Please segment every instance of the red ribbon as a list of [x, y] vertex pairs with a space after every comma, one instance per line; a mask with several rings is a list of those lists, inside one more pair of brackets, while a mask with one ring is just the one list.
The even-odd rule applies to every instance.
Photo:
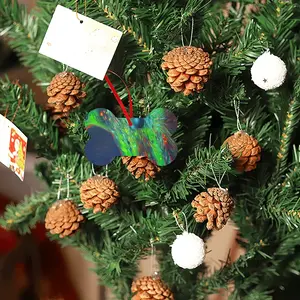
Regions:
[[109, 70], [109, 72], [115, 75], [119, 78], [121, 79], [121, 80], [124, 84], [128, 94], [129, 104], [129, 114], [127, 111], [123, 103], [114, 86], [106, 74], [105, 76], [105, 80], [109, 86], [114, 96], [121, 108], [124, 115], [128, 122], [129, 126], [132, 126], [131, 118], [133, 118], [133, 104], [132, 99], [129, 88], [127, 86], [124, 80], [117, 74], [112, 71]]

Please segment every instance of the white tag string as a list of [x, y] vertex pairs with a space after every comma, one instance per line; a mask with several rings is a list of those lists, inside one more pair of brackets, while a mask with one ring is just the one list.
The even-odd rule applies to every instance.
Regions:
[[219, 188], [222, 189], [220, 183], [220, 182], [217, 178], [213, 168], [212, 163], [210, 163], [211, 170], [213, 174], [215, 181]]
[[237, 120], [237, 127], [238, 131], [241, 131], [242, 129], [240, 121], [240, 112], [241, 114], [240, 106], [240, 102], [235, 100], [234, 101], [234, 107]]
[[92, 164], [92, 175], [96, 176], [97, 175], [94, 168], [94, 164]]
[[[193, 38], [194, 30], [194, 19], [192, 16], [191, 27], [191, 32], [189, 46], [191, 46]], [[185, 46], [184, 42], [183, 31], [183, 15], [181, 18], [181, 26], [180, 24], [181, 30], [181, 40], [183, 48]]]
[[69, 67], [68, 65], [63, 64], [63, 72], [67, 72], [68, 71]]
[[192, 16], [191, 34], [190, 39], [189, 46], [191, 46], [193, 37], [194, 29], [194, 19]]
[[80, 164], [80, 175], [81, 181], [83, 178], [83, 166], [84, 165]]
[[184, 47], [185, 46], [184, 41], [183, 34], [183, 30], [182, 17], [181, 19], [181, 23], [180, 27], [181, 31], [181, 38], [182, 46]]
[[70, 195], [70, 177], [68, 173], [67, 178], [67, 199], [69, 199]]
[[224, 190], [221, 186], [222, 182], [223, 179], [226, 173], [226, 171], [224, 171], [220, 179], [218, 180], [215, 173], [211, 162], [210, 164], [211, 170], [212, 172], [216, 183], [219, 188], [219, 189]]
[[226, 171], [224, 171], [220, 179], [220, 185], [221, 185], [224, 177], [226, 173]]
[[[76, 18], [80, 21], [81, 25], [83, 22], [84, 21], [80, 19], [78, 15], [78, 8], [79, 4], [78, 6], [79, 0], [76, 0]], [[85, 0], [84, 4], [85, 6], [84, 10], [85, 9], [84, 13], [86, 17], [87, 13], [87, 1]]]
[[62, 177], [60, 177], [59, 185], [57, 195], [57, 200], [60, 200], [61, 190], [62, 181]]
[[178, 215], [174, 210], [173, 215], [174, 217], [177, 225], [184, 233], [185, 231], [188, 232], [188, 223], [186, 215], [182, 210], [181, 213], [183, 214], [185, 222], [185, 226], [187, 228], [184, 228], [184, 227], [181, 223], [180, 225], [178, 218], [179, 219]]
[[154, 244], [153, 244], [154, 242], [152, 238], [150, 239], [151, 249], [151, 263], [150, 261], [151, 265], [150, 267], [151, 271], [151, 276], [153, 275], [153, 271], [154, 257]]

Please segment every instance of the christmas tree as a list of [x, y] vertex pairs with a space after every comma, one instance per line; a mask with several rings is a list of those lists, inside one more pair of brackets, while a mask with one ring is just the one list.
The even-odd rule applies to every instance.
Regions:
[[[31, 195], [20, 204], [9, 206], [0, 221], [2, 227], [26, 234], [39, 222], [46, 222], [50, 237], [63, 245], [78, 247], [88, 259], [93, 262], [101, 283], [112, 289], [116, 299], [203, 299], [234, 282], [231, 299], [288, 299], [293, 283], [299, 281], [300, 248], [300, 149], [299, 145], [300, 89], [300, 7], [297, 1], [237, 1], [167, 0], [160, 1], [136, 0], [39, 1], [38, 8], [30, 13], [16, 1], [0, 0], [0, 35], [7, 37], [9, 44], [18, 54], [22, 63], [30, 69], [37, 83], [43, 87], [49, 98], [47, 108], [36, 105], [33, 92], [25, 85], [20, 85], [5, 79], [0, 82], [0, 106], [3, 113], [9, 105], [7, 118], [11, 120], [18, 106], [14, 122], [28, 137], [38, 155], [47, 159], [36, 166], [36, 172], [49, 186], [48, 191]], [[124, 79], [132, 97], [134, 116], [144, 118], [157, 108], [169, 109], [178, 118], [178, 126], [171, 137], [179, 149], [176, 158], [169, 164], [159, 165], [147, 155], [115, 157], [107, 166], [93, 165], [85, 156], [85, 146], [90, 138], [84, 121], [88, 113], [97, 108], [107, 108], [119, 118], [125, 118], [107, 83], [40, 54], [39, 50], [55, 9], [58, 4], [123, 32], [122, 37], [109, 69]], [[201, 264], [205, 250], [203, 245], [214, 230], [220, 230], [230, 219], [234, 221], [240, 232], [240, 242], [247, 252], [235, 262], [228, 264], [208, 278], [203, 276], [206, 267]], [[160, 266], [159, 277], [135, 279], [138, 269], [138, 260], [155, 251]], [[125, 105], [129, 104], [127, 88], [117, 76], [107, 73]], [[66, 36], [69, 44], [69, 53], [84, 41]]]

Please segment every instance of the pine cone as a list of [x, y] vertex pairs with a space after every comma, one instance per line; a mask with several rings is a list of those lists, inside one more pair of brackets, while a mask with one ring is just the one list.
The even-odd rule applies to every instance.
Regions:
[[129, 172], [131, 172], [133, 176], [137, 179], [139, 179], [143, 174], [144, 176], [146, 181], [148, 181], [152, 178], [155, 178], [156, 174], [156, 173], [160, 172], [160, 168], [157, 166], [146, 157], [142, 156], [130, 157], [125, 156], [121, 158], [124, 165], [125, 164]]
[[108, 208], [109, 209], [113, 204], [117, 202], [120, 196], [116, 183], [112, 180], [106, 177], [102, 176], [95, 176], [90, 178], [82, 184], [80, 190], [81, 200], [84, 205], [84, 207], [88, 209], [93, 208], [93, 213], [97, 213], [100, 211], [104, 214]]
[[73, 234], [79, 227], [80, 222], [84, 221], [84, 218], [73, 202], [70, 200], [60, 200], [53, 204], [49, 209], [46, 215], [45, 221], [45, 225], [46, 229], [50, 230], [50, 234], [59, 234], [60, 238]]
[[182, 92], [185, 96], [189, 95], [193, 93], [193, 91], [200, 92], [204, 88], [204, 84], [208, 81], [211, 70], [210, 70], [212, 63], [208, 53], [199, 48], [190, 46], [186, 47], [179, 47], [172, 50], [166, 54], [163, 58], [164, 61], [161, 66], [163, 70], [168, 70], [168, 77], [167, 81], [175, 92]]
[[51, 82], [47, 89], [47, 95], [49, 96], [48, 103], [46, 109], [50, 111], [53, 119], [54, 120], [64, 119], [68, 117], [71, 110], [76, 108], [82, 103], [82, 99], [86, 97], [86, 93], [80, 90], [86, 86], [80, 82], [79, 78], [72, 73], [68, 72], [61, 72], [54, 77]]
[[257, 164], [260, 160], [261, 156], [261, 148], [259, 145], [257, 140], [253, 137], [242, 131], [239, 131], [234, 134], [226, 139], [223, 145], [225, 146], [227, 145], [235, 161], [235, 166], [237, 170], [241, 172], [246, 171], [250, 171], [255, 169]]
[[234, 202], [232, 198], [227, 191], [219, 188], [208, 188], [207, 192], [203, 192], [197, 195], [192, 202], [192, 207], [196, 208], [197, 212], [193, 215], [196, 221], [202, 223], [207, 220], [208, 221], [206, 226], [208, 230], [212, 230], [214, 228], [220, 230], [227, 222], [229, 218], [234, 206]]
[[132, 283], [131, 291], [135, 294], [132, 300], [140, 300], [145, 299], [154, 300], [158, 299], [165, 300], [174, 300], [174, 297], [172, 293], [166, 285], [159, 278], [155, 278], [148, 276], [146, 276], [136, 280]]

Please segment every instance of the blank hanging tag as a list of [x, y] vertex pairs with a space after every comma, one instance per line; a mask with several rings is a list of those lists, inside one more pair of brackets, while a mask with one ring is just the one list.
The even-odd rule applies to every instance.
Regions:
[[103, 80], [121, 38], [122, 32], [82, 15], [75, 12], [58, 4], [54, 13], [39, 51], [42, 54], [98, 79]]
[[0, 134], [1, 138], [0, 151], [0, 162], [10, 169], [12, 171], [23, 181], [24, 179], [25, 166], [27, 143], [27, 137], [9, 120], [2, 115], [0, 115]]

